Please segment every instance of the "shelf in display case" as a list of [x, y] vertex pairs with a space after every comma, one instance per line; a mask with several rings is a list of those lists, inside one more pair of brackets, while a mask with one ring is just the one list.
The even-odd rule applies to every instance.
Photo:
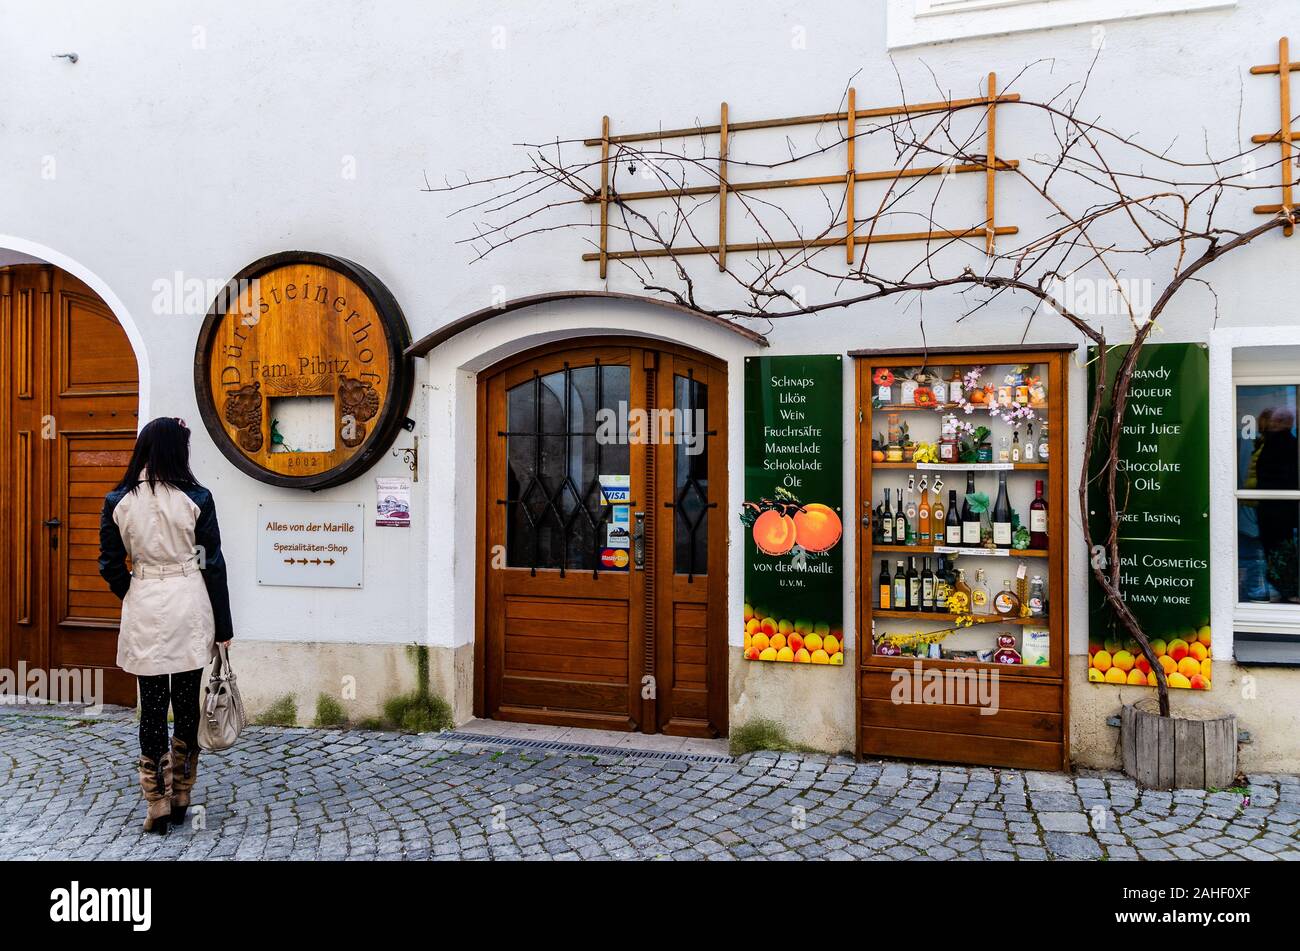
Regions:
[[872, 462], [872, 469], [884, 469], [930, 471], [964, 471], [983, 472], [1023, 470], [1028, 471], [1047, 471], [1050, 463], [927, 463], [905, 462]]
[[[959, 616], [943, 612], [884, 610], [875, 607], [872, 612], [873, 617], [885, 619], [907, 619], [949, 622]], [[1047, 628], [1048, 619], [1042, 616], [1018, 617], [1004, 617], [997, 615], [977, 615], [971, 629], [986, 625], [994, 625], [1001, 624], [1031, 626]]]
[[[913, 411], [924, 410], [937, 413], [962, 411], [964, 415], [964, 405], [957, 403], [931, 404], [873, 404], [873, 411], [878, 412]], [[1048, 412], [1049, 404], [1036, 405], [1032, 404], [1014, 404], [1010, 406], [1002, 406], [994, 404], [997, 408], [1006, 409], [1028, 408], [1038, 412]], [[981, 404], [975, 403], [976, 412], [987, 411], [989, 404]]]
[[996, 549], [966, 546], [898, 545], [871, 543], [872, 551], [908, 554], [933, 554], [1008, 557], [1048, 558], [1050, 553], [1046, 550], [1034, 549]]

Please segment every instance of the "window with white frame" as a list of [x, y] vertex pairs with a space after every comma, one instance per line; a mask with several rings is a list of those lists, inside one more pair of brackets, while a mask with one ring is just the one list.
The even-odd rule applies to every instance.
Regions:
[[1235, 7], [1237, 0], [887, 0], [887, 44], [890, 49], [972, 37], [1012, 33], [1063, 26], [1087, 24], [1157, 15]]
[[1296, 436], [1300, 372], [1282, 374], [1234, 374], [1236, 410], [1235, 483], [1237, 535], [1237, 625], [1249, 630], [1300, 635], [1300, 441]]

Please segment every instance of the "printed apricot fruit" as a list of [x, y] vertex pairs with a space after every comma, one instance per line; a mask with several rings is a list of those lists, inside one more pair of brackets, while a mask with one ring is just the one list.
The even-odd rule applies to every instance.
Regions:
[[1104, 682], [1104, 675], [1096, 669], [1090, 667], [1088, 670], [1088, 678], [1089, 682], [1100, 683]]
[[751, 636], [759, 632], [761, 628], [761, 623], [759, 619], [755, 618], [750, 618], [745, 625], [745, 633]]
[[795, 656], [793, 651], [787, 646], [779, 649], [776, 657], [777, 661], [784, 662], [793, 662]]
[[1162, 639], [1155, 639], [1150, 642], [1152, 650], [1157, 658], [1164, 656], [1167, 652], [1167, 643]]
[[770, 509], [761, 513], [754, 522], [752, 533], [756, 546], [764, 553], [773, 556], [780, 556], [789, 552], [795, 543], [796, 533], [794, 519], [774, 509]]
[[1212, 659], [1208, 657], [1201, 661], [1201, 674], [1206, 680], [1208, 684], [1212, 676]]
[[1200, 663], [1194, 658], [1190, 656], [1185, 656], [1178, 664], [1178, 673], [1185, 677], [1189, 678], [1200, 673]]
[[769, 642], [770, 646], [775, 648], [779, 651], [785, 647], [786, 647], [786, 639], [784, 635], [778, 632], [777, 634], [771, 636]]
[[760, 652], [759, 659], [763, 661], [776, 661], [778, 653], [776, 649], [769, 647]]
[[1190, 685], [1191, 689], [1197, 689], [1201, 690], [1208, 689], [1210, 683], [1199, 673], [1190, 678]]
[[815, 633], [810, 633], [805, 636], [804, 644], [810, 651], [815, 652], [823, 648], [823, 638], [819, 635]]
[[776, 620], [769, 616], [763, 619], [760, 623], [760, 631], [769, 638], [777, 633], [778, 629]]
[[1111, 655], [1107, 650], [1103, 649], [1094, 654], [1092, 658], [1092, 667], [1104, 674], [1110, 670], [1112, 665], [1112, 660]]
[[1169, 675], [1168, 680], [1170, 687], [1185, 688], [1190, 688], [1191, 684], [1188, 678], [1176, 672]]
[[1169, 654], [1163, 654], [1158, 659], [1166, 675], [1166, 677], [1177, 671], [1177, 664]]
[[1190, 644], [1189, 649], [1189, 655], [1198, 661], [1204, 661], [1209, 655], [1209, 648], [1198, 640]]
[[745, 650], [744, 655], [745, 659], [750, 660], [759, 660], [761, 652], [755, 647], [752, 645]]
[[811, 663], [824, 665], [829, 663], [830, 661], [829, 655], [822, 649], [816, 649], [811, 652]]
[[1135, 668], [1129, 671], [1126, 682], [1130, 685], [1145, 686], [1148, 681], [1147, 677], [1139, 670]]
[[1120, 650], [1113, 655], [1112, 660], [1112, 664], [1126, 673], [1132, 670], [1135, 662], [1133, 655], [1128, 650]]
[[787, 635], [796, 630], [795, 623], [790, 621], [787, 619], [783, 619], [778, 622], [778, 632], [783, 635]]
[[831, 656], [841, 650], [841, 646], [838, 640], [832, 635], [828, 634], [823, 640], [823, 647]]
[[804, 639], [802, 635], [796, 631], [791, 633], [787, 639], [787, 645], [797, 654], [804, 646]]
[[1207, 625], [1201, 627], [1197, 634], [1198, 641], [1203, 645], [1210, 646], [1211, 642], [1211, 627]]
[[811, 655], [806, 649], [800, 648], [795, 652], [794, 659], [796, 663], [810, 663], [811, 659]]
[[844, 658], [843, 652], [838, 652], [830, 656], [829, 663], [832, 665], [843, 666]]
[[830, 507], [821, 503], [809, 503], [794, 514], [793, 519], [797, 540], [806, 552], [819, 553], [828, 551], [840, 540], [842, 533], [842, 524], [839, 515]]
[[1176, 662], [1180, 662], [1188, 653], [1189, 647], [1186, 641], [1180, 638], [1175, 638], [1169, 642], [1168, 649], [1168, 655]]
[[1117, 667], [1111, 667], [1106, 671], [1105, 678], [1105, 682], [1109, 684], [1114, 684], [1123, 685], [1128, 682], [1126, 673]]
[[751, 646], [755, 647], [760, 652], [766, 649], [771, 645], [767, 634], [760, 632], [751, 636]]
[[743, 620], [748, 623], [755, 615], [754, 608], [748, 603], [743, 604]]

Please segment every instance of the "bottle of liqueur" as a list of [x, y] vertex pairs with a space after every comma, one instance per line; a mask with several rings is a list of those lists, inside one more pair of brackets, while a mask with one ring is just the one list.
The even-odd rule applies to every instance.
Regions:
[[903, 545], [907, 543], [908, 528], [907, 520], [904, 512], [904, 506], [902, 489], [900, 488], [897, 493], [896, 502], [896, 509], [894, 517], [894, 544], [899, 545]]
[[919, 531], [917, 519], [917, 509], [914, 497], [914, 476], [909, 476], [907, 491], [906, 516], [908, 527], [907, 539], [906, 544], [911, 545], [916, 544], [916, 536]]
[[965, 546], [979, 546], [981, 542], [981, 520], [980, 515], [972, 510], [969, 497], [975, 493], [975, 479], [973, 471], [968, 471], [967, 476], [967, 488], [961, 516], [962, 532], [961, 544]]
[[930, 542], [930, 531], [931, 513], [928, 498], [928, 479], [924, 475], [919, 484], [920, 499], [917, 511], [917, 523], [916, 535], [918, 544], [927, 546]]
[[877, 521], [880, 526], [882, 544], [894, 545], [894, 521], [890, 505], [890, 498], [891, 490], [887, 487], [884, 491], [884, 499], [883, 508], [877, 512]]
[[971, 588], [971, 613], [983, 615], [990, 613], [990, 592], [988, 583], [985, 578], [984, 569], [977, 569], [975, 581]]
[[945, 511], [940, 490], [941, 482], [937, 476], [931, 487], [930, 526], [930, 542], [935, 545], [943, 545], [945, 538]]
[[1043, 480], [1036, 480], [1035, 489], [1035, 497], [1030, 506], [1030, 548], [1044, 550], [1048, 548], [1047, 504], [1043, 496], [1044, 486]]
[[1010, 548], [1012, 543], [1012, 513], [1007, 490], [1007, 472], [1002, 470], [999, 474], [999, 489], [993, 509], [992, 516], [993, 540], [996, 547], [1003, 548]]
[[966, 581], [964, 569], [957, 569], [954, 590], [959, 610], [957, 613], [972, 613], [972, 606], [973, 592], [970, 584]]
[[878, 607], [882, 610], [891, 610], [892, 580], [890, 576], [888, 563], [888, 559], [881, 559], [881, 571], [879, 579], [879, 603]]
[[1013, 587], [1013, 582], [1009, 580], [1004, 580], [1002, 588], [994, 598], [993, 603], [994, 613], [1000, 616], [1010, 618], [1018, 618], [1021, 614], [1021, 600]]
[[949, 499], [945, 522], [945, 541], [948, 546], [959, 546], [962, 542], [962, 522], [959, 514], [956, 496], [956, 490], [949, 490]]
[[1028, 463], [1034, 462], [1036, 458], [1036, 444], [1033, 433], [1033, 426], [1031, 422], [1027, 428], [1027, 437], [1023, 449], [1023, 460]]
[[891, 610], [907, 610], [907, 584], [903, 560], [897, 560], [896, 568], [892, 583]]
[[1045, 587], [1042, 577], [1035, 575], [1031, 580], [1028, 597], [1028, 604], [1030, 616], [1037, 617], [1042, 617], [1046, 615], [1046, 606]]
[[921, 611], [932, 612], [936, 610], [936, 579], [930, 565], [930, 557], [925, 557], [921, 577]]
[[921, 577], [915, 566], [915, 556], [909, 556], [908, 560], [906, 577], [907, 585], [907, 600], [906, 609], [910, 611], [921, 611]]
[[1013, 433], [1011, 449], [1011, 461], [1013, 464], [1022, 462], [1022, 449], [1018, 430]]
[[1038, 444], [1037, 451], [1038, 460], [1043, 463], [1048, 462], [1049, 456], [1049, 448], [1048, 425], [1046, 419], [1043, 423]]

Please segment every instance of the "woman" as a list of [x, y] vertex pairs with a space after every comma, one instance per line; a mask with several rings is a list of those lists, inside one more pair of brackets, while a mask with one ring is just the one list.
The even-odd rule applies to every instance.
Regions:
[[[116, 664], [138, 678], [140, 701], [140, 742], [139, 779], [147, 807], [144, 831], [165, 834], [170, 823], [182, 823], [197, 774], [200, 689], [205, 666], [214, 652], [214, 642], [227, 642], [233, 637], [229, 598], [215, 507], [211, 493], [196, 482], [189, 466], [189, 432], [183, 420], [163, 417], [149, 422], [141, 431], [122, 482], [106, 496], [101, 516], [99, 570], [115, 594], [123, 600]], [[167, 721], [169, 704], [174, 714], [174, 734], [169, 747]]]

